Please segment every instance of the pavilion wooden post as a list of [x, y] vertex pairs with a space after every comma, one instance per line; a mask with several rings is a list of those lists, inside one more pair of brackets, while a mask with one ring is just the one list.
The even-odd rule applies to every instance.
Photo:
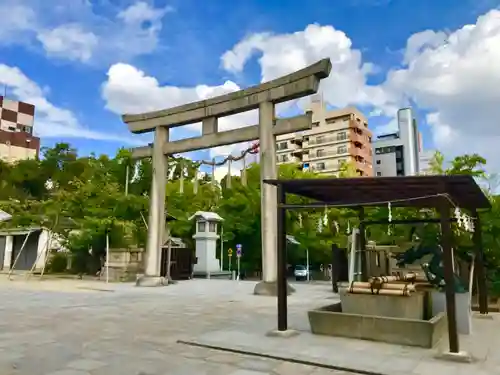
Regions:
[[339, 292], [338, 283], [340, 275], [340, 263], [339, 265], [341, 251], [339, 247], [335, 242], [333, 245], [332, 243], [332, 290], [335, 294]]
[[359, 207], [358, 211], [359, 223], [359, 239], [360, 237], [359, 246], [360, 255], [361, 269], [361, 281], [365, 282], [368, 281], [369, 276], [368, 275], [367, 263], [366, 244], [366, 235], [365, 214], [364, 207]]
[[[474, 264], [475, 275], [472, 277], [476, 277], [478, 284], [479, 306], [479, 310], [480, 314], [488, 314], [488, 298], [486, 281], [486, 277], [484, 265], [484, 254], [482, 240], [481, 222], [477, 210], [472, 210], [472, 214], [475, 219], [473, 237], [473, 241], [475, 249], [475, 266]], [[468, 292], [472, 293], [472, 290]]]
[[443, 263], [445, 284], [446, 306], [447, 322], [448, 326], [449, 350], [452, 353], [459, 353], [459, 342], [457, 326], [455, 293], [454, 284], [452, 237], [450, 210], [450, 206], [448, 201], [444, 199], [439, 202], [440, 225], [441, 227], [441, 244], [443, 252]]
[[286, 203], [286, 194], [284, 188], [280, 183], [276, 186], [277, 192], [277, 272], [277, 299], [278, 321], [278, 331], [287, 331], [288, 327], [287, 320], [287, 265], [286, 216], [286, 209], [284, 206]]

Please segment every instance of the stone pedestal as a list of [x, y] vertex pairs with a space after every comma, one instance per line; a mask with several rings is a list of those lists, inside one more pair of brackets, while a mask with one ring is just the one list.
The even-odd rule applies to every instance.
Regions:
[[[137, 275], [143, 274], [144, 270], [143, 261], [144, 249], [140, 248], [134, 248], [130, 249], [124, 248], [118, 249], [110, 249], [109, 254], [109, 258], [103, 268], [101, 274], [101, 279], [106, 279], [107, 275], [110, 281], [132, 281], [137, 279]], [[108, 271], [110, 273], [106, 275]]]
[[159, 276], [140, 275], [137, 279], [136, 282], [136, 286], [145, 287], [153, 287], [164, 286], [168, 285], [168, 280], [163, 277]]
[[216, 249], [217, 239], [220, 237], [214, 233], [198, 233], [193, 237], [196, 241], [196, 262], [193, 269], [193, 273], [195, 276], [200, 275], [207, 275], [211, 273], [216, 273], [221, 272], [220, 267], [219, 261], [216, 257]]
[[[254, 292], [255, 295], [272, 296], [277, 296], [277, 282], [271, 282], [261, 281], [255, 285]], [[287, 282], [287, 295], [290, 295], [295, 292], [295, 288], [294, 288], [289, 284]]]

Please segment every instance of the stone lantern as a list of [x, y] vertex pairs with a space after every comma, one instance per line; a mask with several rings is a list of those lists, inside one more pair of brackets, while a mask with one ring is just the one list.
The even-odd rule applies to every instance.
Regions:
[[193, 236], [196, 242], [195, 246], [196, 256], [196, 262], [193, 269], [193, 277], [200, 277], [208, 278], [212, 277], [229, 276], [231, 273], [221, 271], [219, 260], [216, 258], [217, 242], [220, 236], [218, 234], [218, 224], [222, 222], [224, 219], [217, 214], [212, 212], [208, 212], [198, 211], [188, 219], [191, 220], [196, 219], [196, 230]]

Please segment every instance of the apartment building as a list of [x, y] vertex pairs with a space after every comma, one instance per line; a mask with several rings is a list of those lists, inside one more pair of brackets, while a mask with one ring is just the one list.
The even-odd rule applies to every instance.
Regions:
[[430, 163], [434, 156], [435, 152], [434, 150], [420, 150], [419, 159], [419, 174], [422, 175], [427, 175], [432, 174], [431, 167]]
[[361, 176], [373, 176], [372, 163], [371, 132], [368, 128], [368, 123], [366, 117], [354, 107], [335, 110], [327, 110], [321, 98], [317, 96], [312, 99], [311, 107], [313, 125], [312, 129], [299, 133], [288, 134], [277, 137], [276, 151], [278, 164], [291, 163], [297, 163], [305, 170], [334, 175], [338, 174], [343, 163], [352, 163], [356, 168], [357, 173]]
[[35, 109], [34, 105], [23, 102], [13, 100], [0, 96], [0, 159], [9, 162], [14, 162], [25, 159], [34, 158], [38, 156], [40, 148], [40, 138], [33, 136], [33, 130]]
[[374, 155], [374, 168], [375, 176], [410, 176], [419, 174], [419, 156], [421, 148], [421, 139], [415, 119], [411, 108], [404, 108], [399, 110], [397, 115], [398, 127], [398, 131], [394, 133], [379, 136], [373, 143]]

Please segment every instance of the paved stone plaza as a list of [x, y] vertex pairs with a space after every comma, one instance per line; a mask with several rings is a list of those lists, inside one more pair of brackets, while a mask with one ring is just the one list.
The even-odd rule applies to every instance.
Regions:
[[296, 284], [297, 292], [289, 297], [289, 325], [303, 332], [292, 338], [269, 338], [264, 334], [276, 327], [276, 298], [251, 295], [256, 282], [240, 282], [220, 280], [193, 280], [162, 288], [137, 288], [129, 284], [110, 284], [88, 281], [58, 280], [25, 282], [20, 279], [10, 282], [0, 274], [0, 375], [189, 375], [193, 374], [234, 375], [354, 374], [349, 372], [314, 366], [181, 344], [177, 340], [325, 365], [355, 369], [370, 373], [389, 375], [431, 375], [500, 374], [500, 321], [496, 315], [492, 320], [474, 320], [475, 335], [461, 338], [462, 347], [472, 352], [476, 360], [473, 364], [461, 364], [438, 361], [434, 357], [434, 351], [348, 339], [323, 337], [309, 334], [306, 310], [333, 302], [336, 298], [326, 283]]
[[[5, 275], [0, 275], [0, 375], [7, 375], [157, 375], [212, 375], [315, 374], [348, 374], [338, 371], [194, 347], [176, 343], [180, 339], [188, 340], [211, 331], [227, 328], [248, 330], [253, 325], [261, 331], [264, 326], [275, 328], [276, 298], [255, 296], [251, 294], [255, 283], [214, 280], [194, 280], [163, 288], [137, 288], [128, 284], [109, 284], [64, 280], [24, 282], [20, 280], [7, 281]], [[299, 285], [297, 294], [291, 298], [291, 316], [297, 315], [316, 297], [324, 297], [328, 287], [322, 285]]]

